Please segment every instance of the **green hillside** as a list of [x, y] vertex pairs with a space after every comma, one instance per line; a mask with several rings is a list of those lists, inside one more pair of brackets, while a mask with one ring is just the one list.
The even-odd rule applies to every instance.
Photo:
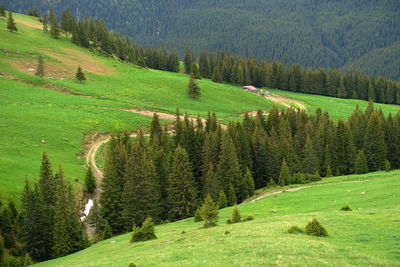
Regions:
[[[398, 266], [400, 262], [398, 250], [400, 210], [399, 211], [400, 196], [397, 189], [400, 185], [400, 171], [393, 171], [388, 173], [378, 172], [365, 175], [356, 175], [324, 179], [323, 181], [296, 191], [267, 196], [255, 202], [243, 204], [238, 206], [242, 216], [253, 215], [254, 221], [228, 225], [224, 222], [231, 216], [232, 208], [220, 210], [218, 226], [210, 229], [200, 229], [202, 223], [195, 223], [192, 218], [155, 227], [158, 240], [136, 243], [129, 243], [130, 233], [100, 242], [87, 249], [68, 256], [39, 264], [36, 266], [127, 266], [131, 261], [140, 266], [267, 266], [271, 265], [290, 266]], [[293, 225], [304, 227], [314, 216], [326, 229], [330, 237], [312, 237], [300, 234], [288, 234], [287, 229]], [[354, 210], [350, 212], [339, 211], [343, 205], [348, 205]], [[270, 209], [275, 209], [278, 213], [272, 213]], [[223, 234], [228, 230], [230, 234]]]
[[[174, 114], [177, 108], [194, 116], [200, 115], [205, 117], [210, 110], [215, 110], [219, 117], [224, 120], [240, 118], [240, 113], [260, 109], [269, 110], [273, 103], [253, 94], [239, 90], [233, 86], [214, 83], [208, 80], [202, 80], [198, 82], [202, 90], [202, 97], [196, 101], [186, 96], [186, 90], [189, 79], [187, 75], [138, 68], [132, 65], [125, 64], [113, 59], [95, 55], [85, 49], [77, 47], [64, 37], [57, 41], [43, 32], [40, 23], [32, 17], [14, 14], [18, 29], [17, 34], [6, 31], [6, 18], [0, 18], [0, 93], [1, 97], [0, 114], [0, 127], [1, 135], [0, 147], [2, 151], [0, 163], [0, 195], [4, 198], [19, 196], [25, 175], [31, 180], [38, 174], [42, 152], [46, 151], [54, 165], [53, 170], [61, 162], [68, 178], [81, 183], [84, 176], [84, 170], [80, 165], [84, 164], [83, 154], [90, 135], [124, 129], [135, 130], [139, 127], [149, 127], [152, 118], [120, 110], [134, 108]], [[35, 76], [29, 69], [36, 69], [38, 54], [44, 57], [46, 78], [42, 79]], [[86, 83], [79, 83], [73, 78], [78, 65], [82, 66], [88, 79]]]
[[354, 63], [362, 71], [368, 74], [376, 74], [394, 79], [400, 79], [399, 73], [393, 70], [399, 63], [399, 57], [389, 57], [391, 53], [385, 50], [384, 56], [387, 60], [386, 64], [381, 64], [382, 61], [365, 61], [362, 57], [377, 53], [399, 41], [399, 2], [394, 0], [364, 0], [360, 1], [300, 0], [296, 1], [250, 0], [245, 1], [227, 0], [222, 1], [172, 0], [149, 1], [145, 0], [126, 0], [122, 1], [90, 0], [2, 0], [6, 6], [11, 5], [14, 11], [24, 12], [36, 5], [42, 15], [51, 5], [60, 16], [62, 9], [69, 7], [74, 16], [80, 17], [89, 16], [103, 19], [110, 29], [131, 36], [135, 43], [147, 46], [159, 46], [166, 45], [168, 49], [178, 48], [182, 56], [185, 45], [189, 45], [198, 52], [202, 49], [224, 50], [242, 57], [252, 56], [259, 59], [278, 60], [289, 64], [298, 63], [304, 66], [331, 68], [348, 66]]

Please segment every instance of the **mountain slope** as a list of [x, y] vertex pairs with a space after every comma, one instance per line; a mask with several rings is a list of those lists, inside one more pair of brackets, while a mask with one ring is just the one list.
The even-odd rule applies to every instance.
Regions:
[[[135, 42], [146, 46], [155, 45], [160, 46], [164, 44], [170, 49], [177, 47], [182, 52], [185, 45], [189, 45], [197, 51], [201, 49], [226, 50], [240, 56], [253, 56], [259, 59], [278, 60], [288, 64], [299, 63], [304, 66], [331, 68], [335, 68], [351, 64], [374, 50], [389, 47], [400, 40], [400, 2], [393, 0], [335, 1], [325, 0], [310, 1], [308, 0], [292, 1], [257, 0], [243, 1], [230, 0], [226, 1], [170, 0], [153, 1], [139, 0], [105, 1], [79, 0], [32, 0], [2, 0], [7, 5], [12, 5], [15, 10], [25, 11], [36, 5], [42, 14], [51, 5], [60, 14], [62, 9], [68, 7], [74, 15], [102, 18], [111, 29], [131, 36]], [[389, 58], [389, 64], [384, 65], [378, 64], [373, 69], [379, 75], [386, 76], [392, 79], [400, 79], [399, 75], [390, 68], [399, 64], [398, 58]], [[368, 74], [375, 74], [363, 59], [356, 66]], [[373, 61], [368, 61], [374, 65]]]
[[[396, 266], [400, 264], [398, 253], [398, 242], [400, 235], [400, 230], [397, 226], [399, 221], [399, 206], [400, 196], [396, 190], [400, 184], [400, 171], [395, 171], [388, 173], [382, 172], [344, 177], [329, 178], [312, 186], [295, 191], [271, 195], [255, 202], [238, 205], [241, 216], [254, 215], [254, 221], [228, 225], [224, 222], [231, 216], [232, 208], [220, 210], [218, 226], [207, 229], [201, 229], [202, 222], [195, 223], [193, 218], [157, 226], [156, 233], [158, 239], [139, 243], [129, 243], [131, 235], [127, 234], [108, 239], [80, 252], [61, 258], [38, 264], [37, 266], [126, 266], [132, 261], [139, 266], [268, 266], [274, 265], [285, 266], [318, 266], [322, 265], [335, 266]], [[293, 225], [303, 227], [316, 216], [318, 220], [327, 230], [330, 237], [312, 237], [300, 234], [288, 234], [287, 229]], [[343, 205], [348, 205], [354, 210], [350, 212], [339, 211]], [[272, 213], [270, 209], [275, 209], [278, 213]]]

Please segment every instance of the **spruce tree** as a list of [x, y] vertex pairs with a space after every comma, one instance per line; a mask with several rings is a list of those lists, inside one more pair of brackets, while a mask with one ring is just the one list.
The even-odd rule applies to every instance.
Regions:
[[357, 158], [355, 163], [354, 172], [357, 174], [363, 174], [368, 172], [368, 168], [366, 159], [365, 155], [362, 150], [357, 153]]
[[185, 48], [184, 59], [184, 63], [183, 61], [184, 65], [185, 71], [186, 74], [190, 74], [191, 72], [192, 62], [192, 58], [189, 51], [189, 47], [187, 45]]
[[44, 32], [48, 32], [48, 17], [46, 13], [45, 13], [42, 18], [42, 21], [43, 27], [42, 27]]
[[391, 170], [391, 166], [388, 160], [387, 162], [386, 160], [385, 165], [385, 171], [388, 172]]
[[241, 216], [239, 211], [236, 204], [235, 206], [234, 204], [234, 207], [232, 211], [232, 214], [231, 219], [232, 223], [237, 223], [241, 222]]
[[38, 63], [37, 70], [35, 74], [37, 76], [43, 79], [44, 75], [45, 75], [44, 70], [44, 63], [41, 55], [39, 55], [38, 59]]
[[168, 60], [167, 69], [172, 72], [179, 72], [179, 64], [180, 66], [179, 57], [176, 49], [174, 49], [172, 53], [170, 55]]
[[61, 20], [60, 25], [61, 23], [61, 28], [64, 32], [67, 38], [69, 32], [72, 32], [72, 19], [73, 19], [70, 12], [68, 8], [66, 8], [66, 9], [62, 11]]
[[284, 186], [289, 184], [291, 180], [291, 175], [288, 166], [286, 162], [286, 159], [283, 159], [281, 168], [279, 176], [278, 184], [281, 186]]
[[192, 169], [186, 150], [178, 146], [175, 151], [173, 158], [173, 162], [171, 168], [170, 177], [169, 175], [170, 185], [168, 191], [169, 202], [171, 206], [171, 217], [174, 219], [179, 219], [191, 216], [193, 215], [196, 209], [196, 200], [197, 194], [192, 172]]
[[35, 17], [39, 17], [39, 14], [38, 14], [36, 6], [34, 6], [32, 11], [32, 15]]
[[16, 24], [13, 18], [11, 8], [9, 8], [8, 13], [9, 11], [7, 21], [7, 29], [11, 32], [17, 32], [17, 29]]
[[382, 129], [381, 123], [376, 113], [373, 113], [370, 117], [365, 135], [363, 150], [366, 157], [369, 171], [383, 170], [385, 167], [387, 148], [385, 143], [384, 136]]
[[201, 90], [194, 79], [194, 76], [192, 75], [190, 75], [190, 78], [187, 91], [188, 95], [193, 98], [196, 98], [201, 96], [200, 90]]
[[85, 178], [85, 183], [86, 191], [90, 193], [92, 193], [96, 188], [96, 180], [93, 174], [91, 167], [89, 166], [86, 173]]
[[191, 74], [194, 78], [195, 79], [201, 79], [201, 75], [198, 68], [196, 63], [194, 62], [193, 61], [191, 68]]
[[204, 222], [204, 227], [206, 228], [210, 227], [215, 226], [218, 220], [218, 204], [214, 202], [209, 194], [206, 196], [204, 203], [200, 209], [200, 214]]
[[214, 201], [217, 201], [221, 190], [221, 186], [215, 174], [214, 167], [214, 166], [210, 161], [208, 171], [204, 179], [204, 196], [210, 195]]
[[4, 246], [5, 248], [9, 249], [13, 246], [15, 242], [14, 235], [14, 224], [13, 215], [10, 209], [6, 207], [1, 211], [1, 221], [0, 228], [3, 236]]
[[334, 151], [333, 168], [337, 175], [346, 175], [352, 173], [353, 171], [355, 159], [355, 150], [350, 131], [348, 127], [343, 120], [339, 120], [337, 125], [336, 130], [334, 141], [334, 147], [335, 145]]
[[305, 173], [313, 174], [317, 171], [319, 166], [318, 157], [309, 136], [307, 136], [307, 140], [305, 145], [303, 151], [302, 159], [303, 169]]
[[244, 179], [246, 183], [247, 189], [247, 193], [249, 197], [253, 195], [254, 195], [255, 187], [253, 178], [249, 169], [250, 168], [246, 168], [246, 173], [245, 171]]
[[[32, 260], [29, 255], [29, 253], [26, 253], [24, 260], [23, 266], [29, 266], [33, 264]], [[0, 262], [1, 264], [1, 260], [0, 258]]]
[[154, 112], [152, 119], [152, 121], [150, 127], [150, 137], [149, 135], [150, 140], [150, 144], [153, 144], [156, 137], [157, 143], [158, 147], [159, 146], [161, 145], [162, 133], [162, 128], [159, 121], [159, 117], [156, 112], [155, 114]]
[[104, 240], [108, 239], [112, 237], [112, 230], [107, 220], [105, 223], [105, 225], [103, 233], [102, 240]]
[[132, 148], [127, 160], [125, 175], [125, 181], [124, 190], [122, 195], [123, 209], [122, 215], [123, 215], [125, 226], [128, 231], [132, 225], [140, 225], [149, 217], [157, 218], [160, 212], [160, 196], [155, 169], [152, 160], [146, 154], [144, 147], [137, 143], [135, 143]]
[[79, 65], [76, 73], [76, 76], [75, 76], [78, 81], [81, 82], [87, 79], [86, 78], [86, 77], [82, 70], [80, 66]]
[[219, 209], [221, 209], [227, 207], [228, 203], [226, 195], [223, 190], [221, 190], [218, 197], [218, 205]]
[[6, 17], [6, 13], [5, 10], [4, 5], [0, 5], [0, 16], [5, 17]]
[[212, 74], [211, 79], [212, 81], [220, 83], [222, 82], [222, 76], [219, 70], [218, 66], [215, 66], [215, 67]]
[[50, 32], [52, 37], [58, 39], [60, 34], [60, 31], [56, 16], [52, 8], [50, 8], [50, 27], [51, 25]]
[[147, 68], [146, 62], [145, 61], [141, 55], [139, 55], [139, 56], [136, 63], [139, 67], [146, 68]]

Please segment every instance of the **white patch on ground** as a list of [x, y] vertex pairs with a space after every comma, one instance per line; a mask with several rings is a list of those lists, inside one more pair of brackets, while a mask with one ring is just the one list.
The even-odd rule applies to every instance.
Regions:
[[89, 214], [91, 207], [92, 209], [93, 204], [93, 200], [91, 199], [89, 199], [87, 204], [85, 205], [85, 209], [84, 213], [85, 215], [80, 218], [82, 222], [83, 221], [87, 218], [87, 217]]

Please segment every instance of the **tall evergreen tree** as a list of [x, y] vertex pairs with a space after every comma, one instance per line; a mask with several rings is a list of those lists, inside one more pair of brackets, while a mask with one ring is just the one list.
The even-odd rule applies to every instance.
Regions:
[[193, 73], [192, 75], [191, 73], [190, 78], [187, 91], [189, 96], [193, 98], [196, 98], [201, 96], [200, 87], [199, 87], [194, 79]]
[[204, 188], [203, 190], [204, 196], [210, 195], [213, 200], [216, 201], [218, 200], [219, 194], [221, 190], [221, 186], [215, 174], [214, 167], [214, 166], [210, 161], [208, 171], [204, 179]]
[[353, 171], [355, 159], [355, 150], [350, 131], [347, 125], [342, 121], [344, 120], [339, 120], [336, 128], [336, 132], [334, 142], [335, 148], [334, 153], [335, 157], [333, 161], [334, 162], [333, 166], [335, 171], [337, 175], [346, 175], [352, 173]]
[[52, 8], [50, 8], [50, 23], [51, 29], [50, 27], [50, 32], [53, 38], [59, 39], [60, 31], [56, 16]]
[[170, 55], [168, 60], [167, 69], [172, 72], [179, 72], [179, 66], [180, 62], [179, 61], [179, 57], [176, 49], [174, 49], [172, 53]]
[[191, 76], [192, 76], [196, 79], [201, 79], [202, 76], [201, 75], [198, 68], [196, 63], [194, 62], [193, 61], [191, 68]]
[[68, 37], [68, 33], [72, 32], [72, 19], [73, 19], [70, 12], [68, 8], [66, 8], [66, 9], [62, 11], [61, 20], [60, 25], [61, 23], [61, 28], [64, 32], [66, 36], [67, 37]]
[[365, 155], [361, 149], [357, 154], [357, 158], [355, 163], [354, 172], [357, 174], [363, 174], [368, 172], [368, 168], [366, 159]]
[[37, 70], [35, 74], [37, 76], [43, 78], [45, 74], [44, 71], [44, 63], [41, 55], [39, 55], [38, 59], [38, 63]]
[[291, 183], [291, 175], [290, 171], [286, 162], [286, 159], [283, 159], [281, 168], [279, 176], [278, 184], [281, 186], [283, 186], [287, 185]]
[[222, 75], [219, 70], [218, 66], [215, 66], [215, 67], [212, 74], [211, 80], [215, 82], [221, 83], [222, 81]]
[[190, 74], [193, 61], [192, 63], [192, 58], [190, 54], [189, 47], [187, 46], [185, 47], [184, 60], [184, 64], [185, 72], [186, 74]]
[[127, 230], [129, 230], [132, 225], [141, 225], [145, 221], [147, 217], [158, 218], [160, 211], [160, 197], [156, 174], [152, 160], [146, 154], [145, 150], [140, 144], [136, 143], [133, 146], [127, 161], [125, 175], [125, 184], [123, 194], [123, 214], [124, 222]]
[[382, 126], [377, 114], [373, 113], [369, 119], [364, 141], [363, 151], [364, 151], [367, 161], [369, 171], [383, 170], [385, 167], [387, 148], [385, 143], [384, 136], [382, 129]]
[[16, 24], [13, 18], [11, 8], [9, 8], [8, 12], [7, 25], [7, 29], [11, 32], [17, 32], [18, 30], [16, 26]]
[[93, 174], [91, 167], [89, 166], [86, 173], [85, 178], [85, 187], [87, 192], [92, 193], [96, 188], [96, 180]]
[[42, 18], [42, 22], [43, 26], [42, 28], [44, 32], [48, 32], [48, 17], [46, 13], [45, 13]]
[[171, 217], [174, 219], [178, 219], [188, 217], [193, 215], [196, 209], [196, 202], [197, 194], [192, 172], [191, 168], [192, 169], [186, 150], [178, 146], [174, 154], [173, 161], [169, 178], [170, 184], [168, 191], [169, 198], [169, 202], [171, 206]]
[[313, 174], [318, 170], [319, 164], [318, 160], [319, 160], [310, 138], [311, 137], [307, 136], [307, 140], [305, 146], [303, 150], [302, 160], [303, 170], [306, 173]]
[[210, 195], [208, 194], [204, 201], [204, 203], [200, 209], [200, 214], [204, 222], [204, 227], [206, 228], [210, 227], [215, 226], [218, 220], [218, 204], [214, 202]]
[[4, 5], [0, 5], [0, 16], [5, 17], [6, 17], [6, 13], [5, 10]]

